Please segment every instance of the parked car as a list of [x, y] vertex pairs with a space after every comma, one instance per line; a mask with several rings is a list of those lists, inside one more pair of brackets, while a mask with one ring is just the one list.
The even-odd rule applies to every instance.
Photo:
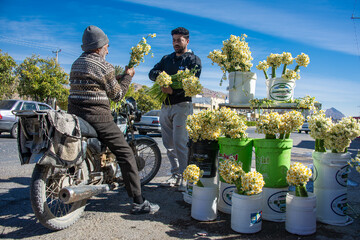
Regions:
[[19, 100], [1, 100], [0, 103], [0, 133], [3, 132], [9, 132], [13, 138], [17, 138], [17, 134], [18, 118], [11, 112], [14, 110], [50, 110], [53, 108], [48, 105], [47, 104], [33, 101]]
[[140, 135], [145, 135], [150, 132], [161, 133], [160, 118], [160, 111], [162, 110], [152, 110], [148, 112], [141, 116], [140, 122], [134, 124]]
[[307, 135], [311, 130], [309, 128], [308, 123], [309, 122], [305, 121], [302, 126], [302, 127], [298, 129], [298, 131], [300, 134], [303, 130]]

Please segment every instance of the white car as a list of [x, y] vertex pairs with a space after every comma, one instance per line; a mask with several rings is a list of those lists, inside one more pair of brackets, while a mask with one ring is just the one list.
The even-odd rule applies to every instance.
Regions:
[[307, 135], [309, 131], [310, 132], [312, 130], [309, 129], [308, 122], [305, 121], [302, 126], [302, 127], [298, 129], [298, 132], [301, 133], [302, 131], [306, 133]]
[[14, 110], [52, 110], [53, 108], [48, 105], [47, 104], [33, 101], [19, 100], [1, 100], [0, 103], [0, 135], [2, 131], [3, 132], [9, 132], [13, 138], [17, 137], [18, 122], [18, 118], [11, 112]]
[[134, 124], [140, 135], [145, 135], [149, 132], [161, 133], [160, 118], [160, 114], [161, 110], [152, 110], [148, 112], [141, 116], [141, 118], [140, 122]]

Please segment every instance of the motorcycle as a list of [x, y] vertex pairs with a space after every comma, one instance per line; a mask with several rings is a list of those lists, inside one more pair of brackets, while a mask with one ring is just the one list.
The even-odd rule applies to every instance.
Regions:
[[[64, 165], [44, 163], [41, 162], [52, 140], [53, 132], [49, 126], [49, 112], [41, 111], [18, 110], [13, 113], [19, 117], [18, 146], [21, 164], [36, 163], [31, 177], [30, 194], [31, 205], [36, 217], [43, 226], [52, 230], [62, 230], [75, 223], [80, 217], [84, 211], [87, 200], [96, 195], [124, 186], [121, 174], [120, 167], [117, 162], [114, 154], [97, 139], [97, 134], [91, 125], [78, 117], [81, 131], [81, 158], [76, 164]], [[125, 119], [126, 126], [123, 131], [125, 137], [134, 153], [142, 185], [146, 184], [154, 178], [161, 166], [161, 152], [155, 140], [148, 136], [134, 134], [134, 120], [140, 117], [136, 108], [135, 99], [129, 98], [126, 102], [124, 111], [120, 113]]]

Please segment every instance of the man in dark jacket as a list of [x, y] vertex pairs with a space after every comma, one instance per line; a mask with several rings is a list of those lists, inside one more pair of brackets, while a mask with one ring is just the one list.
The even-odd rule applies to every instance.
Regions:
[[[162, 137], [163, 143], [167, 151], [167, 155], [171, 164], [171, 170], [172, 176], [165, 182], [160, 185], [165, 186], [179, 186], [178, 191], [184, 191], [185, 189], [182, 179], [182, 174], [187, 165], [188, 151], [187, 145], [188, 139], [186, 128], [186, 120], [188, 115], [192, 114], [192, 101], [191, 97], [185, 97], [185, 93], [183, 89], [173, 89], [170, 87], [166, 88], [162, 87], [161, 90], [168, 95], [168, 99], [163, 104], [161, 109], [160, 120], [162, 131]], [[170, 75], [176, 74], [179, 70], [183, 70], [187, 69], [191, 70], [195, 68], [197, 69], [196, 76], [200, 78], [201, 68], [201, 63], [200, 58], [195, 55], [192, 51], [187, 48], [189, 41], [189, 31], [182, 27], [174, 29], [171, 33], [172, 34], [174, 52], [163, 57], [160, 62], [156, 64], [149, 74], [149, 78], [153, 81], [155, 81], [158, 75], [163, 71]]]
[[[126, 141], [123, 134], [113, 120], [110, 108], [109, 98], [115, 101], [120, 101], [124, 96], [135, 73], [134, 68], [126, 68], [123, 76], [115, 76], [115, 70], [113, 66], [105, 60], [108, 50], [109, 42], [108, 38], [101, 29], [95, 26], [88, 26], [85, 30], [82, 39], [83, 44], [81, 47], [84, 52], [81, 55], [72, 65], [70, 75], [70, 94], [68, 98], [68, 112], [76, 115], [88, 121], [95, 129], [98, 135], [98, 139], [109, 148], [116, 157], [120, 166], [126, 189], [129, 196], [132, 197], [134, 202], [132, 208], [131, 213], [135, 214], [146, 213], [152, 213], [159, 210], [159, 206], [151, 203], [142, 197], [140, 179], [135, 158], [131, 148]], [[120, 84], [116, 80], [120, 79]]]

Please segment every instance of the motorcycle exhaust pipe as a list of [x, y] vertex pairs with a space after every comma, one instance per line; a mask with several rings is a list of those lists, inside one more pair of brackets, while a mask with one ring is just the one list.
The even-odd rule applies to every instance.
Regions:
[[59, 193], [59, 198], [63, 203], [68, 204], [82, 200], [91, 198], [93, 196], [106, 192], [110, 190], [109, 186], [106, 184], [103, 184], [99, 185], [86, 185], [72, 186], [66, 187], [61, 189]]

